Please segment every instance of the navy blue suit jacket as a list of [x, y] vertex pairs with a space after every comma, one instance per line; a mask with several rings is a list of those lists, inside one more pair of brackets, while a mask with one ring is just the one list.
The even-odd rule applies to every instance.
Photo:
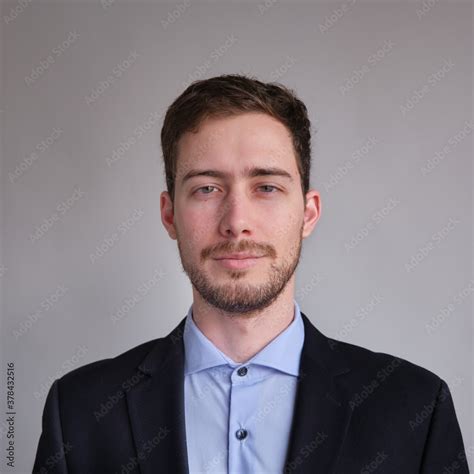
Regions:
[[[286, 455], [285, 473], [314, 474], [405, 474], [468, 473], [465, 450], [451, 395], [447, 384], [435, 374], [403, 359], [328, 338], [313, 325], [303, 312], [305, 331], [291, 435]], [[188, 472], [184, 415], [184, 318], [168, 336], [144, 343], [114, 358], [95, 362], [76, 369], [54, 381], [46, 399], [42, 422], [42, 428], [33, 469], [33, 473], [82, 474], [99, 473], [184, 474]]]

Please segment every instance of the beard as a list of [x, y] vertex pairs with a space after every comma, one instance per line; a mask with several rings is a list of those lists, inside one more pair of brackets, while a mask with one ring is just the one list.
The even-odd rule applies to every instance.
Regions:
[[244, 314], [248, 316], [252, 316], [272, 304], [285, 288], [295, 271], [301, 257], [303, 224], [302, 223], [299, 235], [287, 257], [282, 259], [281, 263], [272, 262], [268, 271], [268, 280], [261, 284], [251, 284], [244, 281], [249, 270], [226, 270], [230, 282], [218, 283], [218, 278], [214, 278], [205, 271], [203, 263], [213, 254], [249, 251], [253, 250], [275, 260], [277, 256], [272, 246], [264, 245], [256, 245], [249, 241], [240, 241], [237, 246], [229, 241], [209, 249], [204, 250], [201, 254], [201, 264], [198, 265], [186, 259], [179, 236], [177, 231], [177, 241], [183, 270], [189, 278], [193, 286], [203, 299], [210, 305], [229, 314]]

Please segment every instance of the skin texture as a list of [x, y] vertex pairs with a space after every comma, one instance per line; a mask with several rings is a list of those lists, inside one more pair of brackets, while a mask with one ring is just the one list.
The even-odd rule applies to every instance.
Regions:
[[[321, 210], [319, 193], [312, 188], [304, 197], [290, 133], [282, 123], [267, 114], [253, 112], [222, 118], [209, 118], [202, 122], [197, 132], [186, 132], [179, 141], [174, 204], [166, 190], [160, 194], [161, 219], [170, 237], [177, 241], [182, 267], [192, 283], [193, 297], [193, 319], [201, 331], [223, 352], [236, 362], [246, 362], [288, 327], [294, 317], [295, 270], [299, 261], [303, 239], [310, 235], [319, 219]], [[260, 256], [250, 268], [229, 268], [214, 258], [225, 254], [248, 251]], [[288, 173], [290, 177], [271, 175], [247, 176], [247, 170], [254, 168], [278, 168]], [[202, 175], [183, 179], [192, 170], [212, 170], [222, 172], [223, 176]]]

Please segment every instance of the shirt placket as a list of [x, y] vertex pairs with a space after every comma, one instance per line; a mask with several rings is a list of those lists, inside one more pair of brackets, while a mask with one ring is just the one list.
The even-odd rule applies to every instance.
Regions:
[[250, 445], [253, 441], [252, 413], [255, 411], [255, 386], [251, 371], [253, 370], [252, 366], [241, 365], [235, 368], [231, 375], [231, 381], [229, 407], [229, 436], [228, 440], [229, 446], [228, 469], [229, 474], [241, 474], [249, 472], [250, 462], [249, 455], [251, 452]]

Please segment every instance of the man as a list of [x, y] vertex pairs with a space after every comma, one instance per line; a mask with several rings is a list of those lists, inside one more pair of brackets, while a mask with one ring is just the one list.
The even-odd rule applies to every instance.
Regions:
[[149, 341], [117, 357], [89, 364], [69, 373], [53, 383], [46, 401], [34, 472], [79, 473], [309, 473], [355, 473], [428, 474], [445, 472], [468, 473], [466, 455], [451, 395], [446, 383], [434, 374], [403, 359], [327, 338], [314, 326], [295, 300], [295, 270], [300, 259], [302, 240], [311, 234], [321, 214], [320, 194], [310, 188], [310, 123], [305, 106], [290, 89], [239, 75], [225, 75], [193, 83], [169, 106], [161, 134], [167, 189], [161, 196], [161, 219], [170, 237], [177, 240], [182, 267], [192, 283], [193, 303], [177, 327], [165, 337]]

